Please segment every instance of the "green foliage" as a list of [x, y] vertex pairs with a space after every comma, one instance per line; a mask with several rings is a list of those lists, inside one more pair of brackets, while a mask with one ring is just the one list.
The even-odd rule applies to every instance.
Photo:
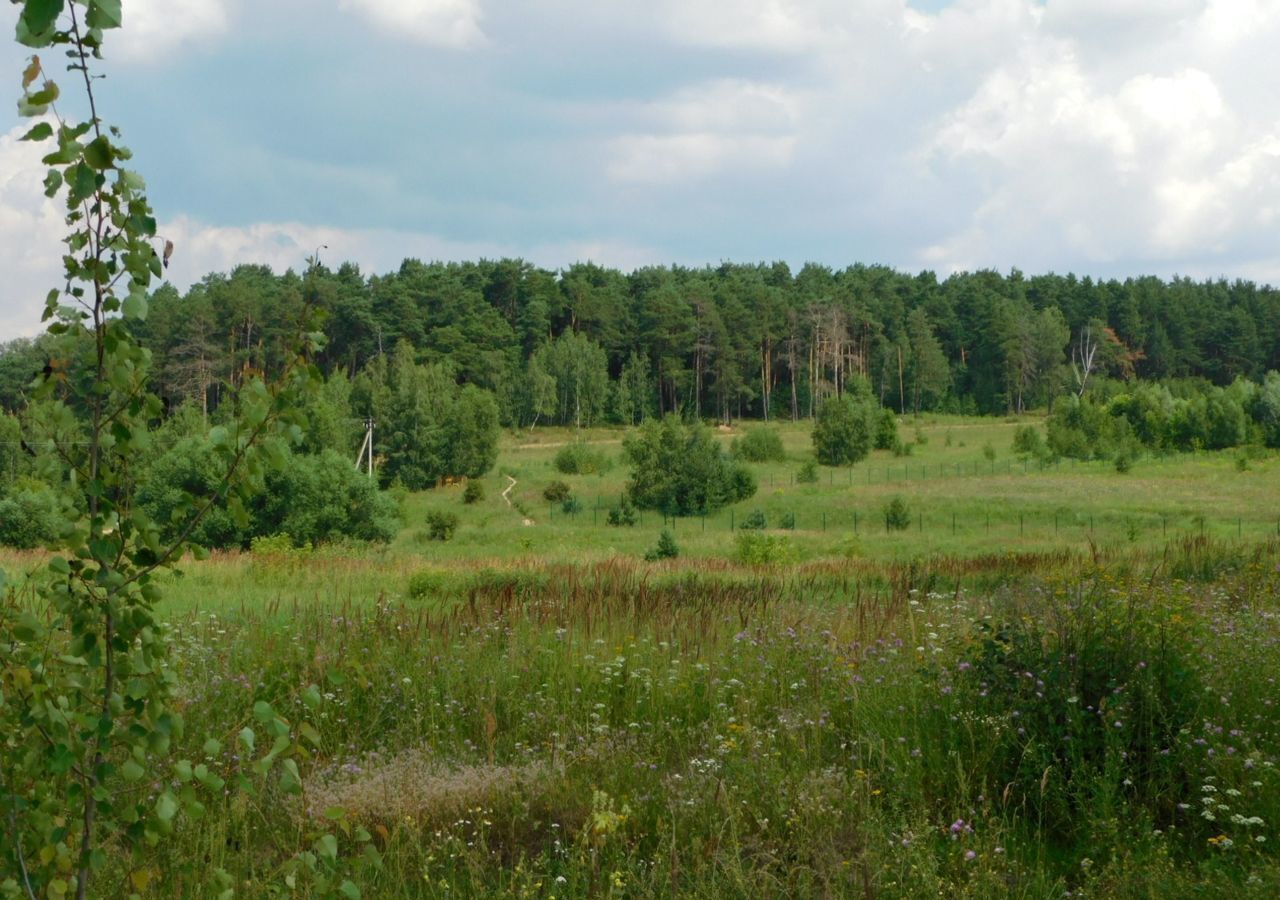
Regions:
[[866, 458], [872, 447], [872, 435], [871, 424], [872, 408], [868, 402], [857, 402], [847, 395], [839, 398], [828, 398], [818, 410], [812, 436], [815, 454], [819, 463], [831, 466], [849, 465]]
[[582, 503], [576, 496], [570, 495], [563, 500], [561, 504], [561, 509], [564, 514], [572, 516], [578, 514], [582, 511], [583, 507]]
[[1081, 819], [1110, 800], [1096, 791], [1104, 783], [1118, 781], [1112, 772], [1126, 772], [1124, 796], [1132, 814], [1139, 811], [1157, 821], [1168, 821], [1191, 790], [1184, 759], [1169, 751], [1178, 746], [1191, 728], [1200, 725], [1204, 689], [1190, 652], [1191, 632], [1165, 605], [1117, 595], [1098, 582], [1085, 590], [1055, 591], [1046, 614], [1030, 617], [1018, 613], [1017, 607], [1003, 609], [996, 619], [975, 624], [973, 647], [957, 680], [963, 702], [978, 714], [1016, 722], [1016, 728], [999, 728], [994, 748], [979, 776], [986, 783], [1013, 787], [1001, 801], [1006, 807], [1022, 809], [1046, 828], [1051, 839], [1068, 839], [1080, 831]]
[[819, 479], [819, 475], [817, 462], [813, 460], [806, 460], [800, 467], [795, 477], [797, 484], [810, 484], [817, 483]]
[[725, 455], [707, 428], [697, 424], [686, 425], [673, 415], [659, 420], [648, 420], [624, 439], [624, 450], [632, 467], [628, 488], [629, 497], [637, 506], [674, 515], [687, 515], [710, 512], [753, 495], [756, 490], [755, 478], [745, 466], [732, 463]]
[[982, 450], [984, 458], [989, 462], [994, 462], [997, 455], [994, 445], [990, 442], [986, 442], [983, 446]]
[[673, 533], [668, 529], [663, 529], [660, 533], [657, 544], [650, 550], [645, 553], [644, 557], [646, 561], [654, 561], [678, 558], [679, 554], [679, 549]]
[[561, 503], [567, 500], [571, 494], [571, 488], [565, 481], [556, 480], [549, 483], [543, 490], [543, 496], [545, 500], [551, 503]]
[[[146, 879], [130, 864], [177, 833], [180, 819], [196, 821], [208, 810], [268, 789], [280, 796], [302, 792], [297, 760], [308, 754], [303, 734], [319, 735], [302, 717], [286, 722], [265, 699], [254, 704], [252, 724], [241, 724], [234, 784], [204, 762], [222, 754], [222, 740], [210, 736], [194, 760], [174, 752], [188, 737], [169, 651], [173, 633], [155, 614], [162, 571], [205, 549], [194, 539], [215, 507], [226, 506], [237, 528], [248, 519], [246, 504], [286, 462], [303, 437], [302, 401], [317, 372], [308, 361], [322, 349], [318, 334], [278, 341], [276, 377], [269, 382], [246, 371], [226, 392], [228, 412], [208, 436], [208, 461], [215, 469], [208, 489], [169, 498], [168, 518], [155, 522], [140, 499], [137, 463], [148, 455], [165, 405], [151, 389], [153, 355], [141, 343], [149, 310], [148, 285], [162, 275], [173, 247], [158, 236], [141, 176], [125, 167], [132, 154], [102, 120], [68, 121], [54, 105], [60, 91], [34, 56], [23, 73], [19, 114], [41, 118], [24, 139], [45, 144], [46, 194], [63, 202], [68, 230], [62, 285], [47, 296], [44, 318], [50, 325], [41, 345], [50, 361], [30, 389], [40, 414], [27, 438], [38, 474], [65, 502], [47, 507], [57, 548], [20, 602], [12, 592], [0, 603], [0, 647], [4, 648], [0, 703], [0, 891], [7, 895], [81, 898], [138, 889]], [[82, 76], [87, 102], [65, 104], [94, 110], [92, 61], [100, 56], [105, 32], [122, 24], [121, 0], [20, 0], [18, 42], [32, 48], [62, 47]], [[301, 873], [314, 896], [346, 891], [336, 850], [321, 859], [303, 854], [281, 862], [287, 884]], [[214, 864], [192, 871], [188, 892], [226, 895], [233, 881]], [[323, 700], [313, 685], [302, 696], [318, 706]], [[317, 843], [337, 846], [332, 834]]]
[[483, 482], [474, 479], [468, 481], [463, 493], [463, 502], [467, 505], [473, 505], [483, 500], [485, 496], [485, 490]]
[[446, 478], [477, 478], [488, 472], [496, 461], [500, 428], [498, 406], [492, 394], [471, 384], [459, 387], [450, 366], [443, 364], [420, 365], [415, 361], [412, 347], [404, 342], [398, 345], [388, 370], [384, 365], [371, 365], [365, 372], [365, 385], [359, 385], [361, 393], [367, 395], [368, 410], [378, 422], [382, 437], [375, 439], [386, 448], [386, 462], [381, 473], [386, 482], [397, 480], [412, 490], [429, 488]]
[[610, 460], [604, 452], [578, 440], [563, 447], [555, 455], [554, 464], [557, 470], [564, 474], [602, 474], [610, 469]]
[[744, 565], [757, 566], [779, 566], [793, 564], [798, 557], [796, 547], [789, 537], [778, 535], [772, 535], [749, 532], [739, 534], [736, 539], [736, 559]]
[[773, 428], [762, 426], [748, 429], [743, 436], [734, 440], [731, 446], [731, 453], [735, 458], [748, 462], [783, 462], [786, 458], [786, 453], [779, 433]]
[[407, 584], [407, 594], [410, 599], [417, 601], [421, 601], [437, 597], [444, 593], [447, 583], [446, 573], [434, 570], [424, 570], [411, 574]]
[[905, 531], [910, 527], [912, 520], [910, 509], [905, 499], [900, 496], [893, 496], [883, 508], [883, 514], [885, 525], [887, 531]]
[[767, 519], [763, 510], [756, 508], [746, 515], [737, 527], [743, 530], [764, 530], [768, 528]]
[[0, 545], [22, 549], [29, 549], [47, 545], [58, 538], [64, 515], [59, 498], [54, 492], [37, 484], [29, 484], [8, 492], [6, 496], [0, 497]]
[[779, 520], [779, 527], [784, 530], [794, 530], [796, 526], [796, 521], [795, 512], [789, 511], [783, 514]]
[[606, 519], [606, 525], [617, 527], [627, 527], [634, 526], [638, 520], [637, 511], [625, 494], [620, 499], [618, 505], [610, 509]]
[[458, 527], [459, 520], [456, 514], [446, 511], [433, 511], [428, 513], [426, 519], [428, 540], [446, 542], [452, 539]]
[[900, 445], [897, 416], [891, 408], [883, 408], [875, 418], [875, 429], [873, 443], [875, 449], [884, 450], [891, 450]]
[[1039, 457], [1045, 452], [1045, 443], [1040, 430], [1033, 425], [1022, 425], [1015, 429], [1012, 447], [1014, 454], [1021, 458]]
[[913, 455], [914, 449], [914, 444], [909, 442], [905, 443], [900, 440], [892, 446], [892, 451], [895, 458], [909, 457]]

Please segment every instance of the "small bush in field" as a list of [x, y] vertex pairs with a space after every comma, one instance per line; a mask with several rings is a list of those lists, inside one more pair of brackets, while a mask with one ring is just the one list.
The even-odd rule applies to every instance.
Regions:
[[996, 459], [996, 451], [993, 445], [989, 441], [983, 445], [983, 453], [984, 457], [987, 461], [992, 462]]
[[796, 476], [796, 482], [800, 484], [806, 484], [817, 483], [819, 476], [817, 463], [813, 460], [808, 460], [802, 464]]
[[909, 529], [911, 522], [911, 513], [905, 500], [900, 496], [894, 496], [885, 507], [883, 513], [887, 531], [903, 531]]
[[624, 494], [617, 506], [610, 509], [606, 521], [608, 525], [616, 527], [627, 527], [634, 526], [637, 522], [637, 513], [635, 507]]
[[433, 511], [426, 516], [428, 539], [439, 541], [448, 541], [452, 539], [458, 526], [458, 518], [454, 513], [441, 511]]
[[556, 469], [565, 474], [599, 474], [607, 471], [610, 467], [610, 461], [604, 453], [582, 442], [575, 442], [562, 447], [557, 453], [554, 460]]
[[562, 503], [570, 497], [571, 493], [571, 488], [566, 482], [557, 480], [547, 485], [543, 492], [544, 499], [552, 503]]
[[757, 508], [747, 515], [739, 525], [740, 530], [764, 530], [768, 528], [767, 518], [763, 511]]
[[468, 505], [474, 504], [483, 500], [485, 496], [485, 490], [482, 482], [475, 480], [469, 480], [463, 494], [463, 502]]
[[795, 530], [796, 524], [795, 513], [790, 511], [783, 514], [780, 520], [779, 527], [784, 530]]
[[899, 458], [912, 456], [914, 448], [913, 444], [909, 442], [905, 443], [899, 440], [893, 445], [892, 450], [894, 456]]
[[447, 575], [443, 572], [426, 570], [414, 573], [408, 580], [407, 593], [410, 598], [416, 600], [422, 600], [442, 593], [447, 582]]
[[797, 554], [793, 543], [789, 538], [778, 535], [769, 535], [754, 533], [742, 533], [736, 537], [736, 553], [738, 561], [747, 565], [769, 566], [790, 564], [796, 560]]
[[583, 505], [579, 499], [575, 496], [570, 495], [561, 502], [561, 510], [567, 515], [576, 515], [582, 511]]
[[734, 440], [730, 451], [734, 457], [748, 462], [784, 461], [786, 456], [781, 437], [775, 429], [763, 426], [750, 429], [740, 438]]
[[657, 545], [646, 553], [644, 557], [646, 561], [654, 561], [677, 558], [679, 554], [679, 549], [674, 536], [670, 530], [665, 529], [660, 533]]

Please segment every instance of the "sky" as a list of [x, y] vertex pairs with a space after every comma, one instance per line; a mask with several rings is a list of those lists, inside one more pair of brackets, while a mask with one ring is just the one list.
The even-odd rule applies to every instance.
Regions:
[[[122, 128], [166, 236], [177, 245], [169, 277], [180, 287], [243, 262], [298, 269], [319, 246], [324, 262], [356, 261], [368, 275], [394, 269], [404, 257], [453, 260], [518, 256], [553, 269], [588, 260], [629, 270], [640, 265], [770, 261], [881, 264], [940, 273], [987, 268], [1114, 277], [1145, 275], [1244, 278], [1280, 284], [1280, 0], [437, 0], [124, 0], [124, 29], [109, 33], [97, 96], [102, 117]], [[38, 332], [42, 298], [56, 282], [64, 229], [59, 208], [42, 196], [39, 150], [16, 139], [27, 129], [10, 102], [0, 117], [0, 340]], [[0, 45], [0, 69], [16, 99], [25, 52], [10, 40]], [[0, 30], [10, 35], [18, 7], [0, 3]]]

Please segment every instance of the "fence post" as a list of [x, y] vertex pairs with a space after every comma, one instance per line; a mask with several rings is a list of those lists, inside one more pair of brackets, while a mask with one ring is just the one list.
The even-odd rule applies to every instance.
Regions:
[[918, 532], [922, 532], [923, 526], [923, 514], [919, 512], [918, 517]]
[[822, 529], [824, 533], [826, 530], [826, 513], [825, 510], [822, 514]]
[[956, 532], [956, 514], [953, 510], [952, 523], [952, 532], [954, 536]]
[[732, 508], [730, 511], [730, 530], [732, 533], [735, 529], [735, 512]]
[[[858, 532], [858, 514], [856, 508], [854, 511], [854, 528], [855, 536]], [[1278, 532], [1280, 532], [1280, 521], [1278, 521], [1277, 526]]]
[[1020, 512], [1020, 536], [1025, 533], [1025, 526], [1024, 528], [1025, 520], [1025, 515]]
[[704, 533], [706, 529], [706, 514], [705, 509], [701, 514], [701, 529]]

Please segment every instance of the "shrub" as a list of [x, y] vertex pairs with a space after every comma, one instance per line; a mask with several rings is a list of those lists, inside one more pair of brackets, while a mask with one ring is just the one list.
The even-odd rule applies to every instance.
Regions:
[[565, 474], [599, 474], [605, 472], [611, 466], [608, 457], [602, 452], [581, 441], [563, 446], [557, 453], [554, 459], [554, 464], [557, 470]]
[[801, 466], [796, 475], [796, 482], [799, 484], [817, 483], [819, 476], [817, 463], [812, 460], [807, 460]]
[[777, 462], [784, 461], [786, 457], [785, 450], [780, 435], [775, 429], [768, 427], [751, 428], [741, 437], [733, 441], [731, 452], [734, 457], [749, 462]]
[[905, 500], [900, 496], [895, 496], [884, 506], [883, 513], [887, 531], [903, 531], [909, 529], [911, 522], [911, 513]]
[[571, 493], [571, 488], [565, 481], [553, 481], [544, 488], [543, 495], [544, 499], [552, 503], [562, 503], [570, 497]]
[[789, 538], [778, 535], [768, 535], [756, 533], [742, 533], [736, 537], [736, 557], [742, 564], [760, 566], [773, 566], [790, 564], [796, 560], [797, 555], [795, 546]]
[[1022, 425], [1015, 429], [1012, 447], [1014, 453], [1021, 458], [1040, 457], [1044, 451], [1045, 444], [1040, 430], [1033, 425]]
[[428, 539], [436, 541], [448, 541], [452, 539], [458, 527], [458, 517], [453, 512], [439, 511], [431, 511], [426, 518]]
[[904, 443], [899, 440], [892, 446], [893, 455], [898, 458], [905, 457], [913, 456], [914, 445], [911, 443]]
[[675, 515], [687, 515], [710, 512], [753, 495], [756, 490], [755, 476], [745, 466], [729, 460], [706, 427], [698, 424], [687, 425], [674, 415], [659, 420], [649, 419], [624, 440], [624, 450], [632, 466], [632, 472], [628, 484], [628, 495], [637, 506]]
[[779, 527], [784, 530], [795, 530], [795, 513], [790, 511], [783, 514], [780, 520]]
[[277, 534], [256, 536], [251, 540], [250, 547], [251, 553], [258, 555], [276, 556], [289, 555], [299, 551], [294, 539], [289, 533], [279, 533]]
[[620, 500], [618, 505], [610, 509], [605, 524], [616, 527], [627, 527], [634, 526], [637, 521], [637, 513], [635, 507], [625, 495]]
[[43, 545], [57, 538], [55, 527], [58, 520], [58, 499], [52, 490], [31, 488], [17, 491], [0, 500], [0, 545], [23, 549], [32, 549]]
[[924, 446], [928, 444], [928, 438], [921, 428], [917, 427], [915, 431], [914, 443], [919, 446]]
[[876, 418], [874, 441], [875, 449], [890, 450], [899, 444], [898, 423], [896, 414], [890, 408], [883, 408]]
[[766, 516], [762, 510], [757, 508], [755, 509], [745, 517], [739, 526], [741, 530], [765, 530], [768, 526]]
[[479, 502], [483, 500], [485, 496], [485, 489], [483, 483], [477, 480], [469, 480], [463, 492], [463, 500], [464, 504], [471, 505]]
[[443, 593], [447, 583], [447, 573], [431, 570], [424, 570], [413, 574], [408, 579], [407, 593], [410, 598], [416, 600], [422, 600]]
[[987, 461], [992, 462], [996, 459], [996, 451], [992, 443], [988, 441], [983, 445], [983, 456]]
[[575, 515], [581, 512], [583, 508], [581, 501], [575, 496], [571, 495], [563, 500], [561, 504], [561, 511], [567, 515]]
[[871, 405], [866, 402], [856, 402], [849, 396], [837, 398], [833, 397], [826, 400], [819, 409], [812, 434], [812, 439], [816, 457], [821, 464], [832, 466], [849, 465], [865, 458], [870, 452], [872, 440], [871, 425]]
[[679, 549], [671, 530], [663, 529], [660, 535], [656, 546], [647, 552], [644, 557], [646, 561], [653, 561], [677, 558], [679, 554]]

